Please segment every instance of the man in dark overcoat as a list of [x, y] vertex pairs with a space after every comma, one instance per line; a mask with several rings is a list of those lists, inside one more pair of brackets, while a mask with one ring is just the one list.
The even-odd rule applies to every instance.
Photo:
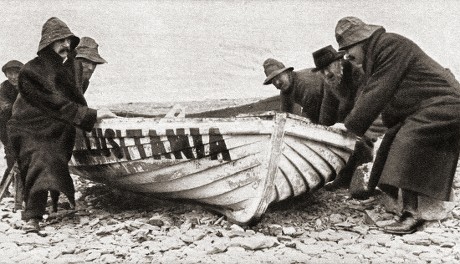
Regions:
[[385, 227], [385, 232], [401, 234], [415, 232], [424, 221], [417, 214], [418, 196], [422, 195], [441, 200], [449, 199], [459, 153], [460, 125], [460, 85], [451, 72], [436, 62], [412, 41], [400, 35], [388, 32], [381, 26], [367, 24], [355, 17], [345, 17], [338, 21], [335, 31], [339, 49], [347, 52], [349, 59], [362, 66], [366, 75], [366, 82], [354, 106], [344, 123], [347, 129], [359, 136], [363, 135], [375, 118], [381, 113], [383, 122], [388, 128], [378, 152], [370, 177], [379, 178], [379, 188], [395, 197], [399, 187], [402, 191], [403, 213], [398, 221]]
[[[313, 52], [313, 59], [316, 67], [311, 71], [318, 72], [324, 79], [325, 84], [324, 97], [321, 106], [321, 115], [322, 125], [330, 126], [336, 123], [343, 123], [346, 117], [350, 112], [360, 91], [364, 77], [363, 75], [362, 68], [352, 63], [351, 61], [344, 59], [344, 52], [338, 52], [330, 45]], [[384, 134], [386, 129], [381, 124], [380, 116], [378, 117], [366, 132], [365, 135], [358, 140], [355, 146], [355, 150], [342, 171], [337, 176], [334, 181], [330, 182], [325, 186], [327, 190], [335, 190], [338, 188], [348, 188], [357, 167], [365, 163], [372, 161], [373, 155], [373, 146], [375, 141]], [[358, 198], [365, 198], [371, 194], [373, 189], [365, 193], [352, 193], [352, 196]]]
[[[283, 63], [271, 58], [267, 59], [263, 64], [265, 73], [267, 77], [264, 82], [264, 85], [273, 84], [276, 88], [280, 90], [281, 102], [280, 110], [284, 112], [293, 113], [293, 108], [296, 104], [302, 106], [302, 113], [314, 123], [328, 126], [333, 125], [338, 122], [342, 122], [351, 109], [353, 105], [355, 93], [359, 86], [359, 74], [355, 71], [356, 69], [347, 64], [345, 78], [340, 77], [338, 83], [328, 83], [326, 79], [318, 72], [326, 67], [333, 62], [341, 60], [345, 52], [338, 53], [331, 45], [315, 52], [313, 57], [317, 68], [309, 68], [294, 72], [293, 67], [285, 67]], [[355, 169], [360, 165], [364, 163], [372, 160], [372, 150], [373, 146], [371, 140], [361, 140], [357, 145], [355, 150], [342, 171], [336, 176], [336, 180], [327, 184], [327, 189], [332, 190], [343, 187], [348, 187]], [[340, 90], [344, 92], [339, 95], [335, 92]], [[343, 89], [337, 88], [340, 84]]]
[[[302, 115], [308, 118], [315, 124], [330, 123], [330, 120], [320, 120], [321, 107], [325, 91], [324, 87], [325, 83], [322, 77], [312, 71], [312, 68], [310, 68], [294, 71], [294, 67], [285, 67], [285, 65], [277, 60], [272, 58], [269, 58], [264, 61], [263, 65], [266, 78], [263, 83], [265, 85], [273, 84], [276, 88], [280, 90], [281, 103], [280, 107], [280, 111]], [[297, 105], [301, 107], [301, 112], [299, 113], [295, 112], [295, 106]], [[323, 118], [328, 117], [331, 115], [323, 115]]]
[[56, 17], [52, 17], [43, 25], [41, 38], [36, 58], [25, 64], [19, 75], [19, 94], [14, 104], [11, 118], [8, 123], [8, 131], [12, 147], [14, 151], [24, 185], [24, 199], [26, 206], [22, 216], [26, 222], [23, 228], [26, 232], [39, 232], [39, 222], [46, 211], [48, 192], [64, 193], [71, 203], [75, 203], [74, 196], [75, 191], [72, 179], [69, 173], [68, 163], [71, 157], [75, 139], [76, 127], [88, 131], [92, 129], [97, 119], [114, 116], [104, 111], [97, 111], [88, 107], [82, 93], [76, 88], [74, 64], [73, 59], [69, 54], [77, 45], [80, 39], [73, 34], [65, 23]]
[[[13, 168], [15, 163], [14, 156], [9, 145], [9, 142], [7, 134], [7, 123], [11, 116], [12, 108], [18, 94], [18, 77], [20, 69], [23, 67], [23, 63], [17, 60], [10, 60], [2, 67], [2, 71], [8, 79], [0, 84], [0, 140], [4, 146], [5, 156], [7, 167], [3, 175], [3, 178], [7, 177]], [[20, 196], [22, 194], [19, 182], [17, 177], [19, 177], [17, 173], [13, 171], [14, 175], [16, 191]], [[21, 209], [22, 203], [15, 203], [15, 209]]]

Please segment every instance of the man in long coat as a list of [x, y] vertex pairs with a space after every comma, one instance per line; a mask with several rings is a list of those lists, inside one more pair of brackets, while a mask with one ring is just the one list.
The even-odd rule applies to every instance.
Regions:
[[[339, 53], [332, 48], [332, 46], [328, 46], [315, 52], [314, 57], [316, 68], [310, 68], [297, 71], [294, 71], [292, 67], [285, 67], [283, 63], [271, 58], [267, 59], [263, 64], [265, 73], [267, 77], [264, 82], [264, 85], [273, 84], [276, 88], [280, 90], [281, 102], [280, 110], [284, 112], [293, 113], [294, 105], [296, 104], [302, 106], [302, 114], [308, 118], [314, 123], [328, 126], [333, 125], [338, 122], [342, 122], [353, 106], [355, 95], [360, 83], [359, 75], [356, 71], [356, 68], [352, 68], [350, 63], [347, 63], [345, 78], [340, 77], [339, 83], [328, 83], [324, 77], [316, 72], [339, 60], [343, 57], [344, 53]], [[348, 187], [355, 169], [360, 165], [364, 163], [372, 160], [372, 155], [373, 143], [369, 140], [362, 140], [357, 143], [355, 150], [344, 168], [339, 173], [333, 182], [327, 183], [326, 188], [332, 190], [343, 187]], [[339, 90], [346, 92], [340, 95], [334, 92]], [[341, 89], [331, 88], [331, 86], [341, 86]]]
[[380, 112], [384, 124], [389, 128], [378, 151], [371, 175], [380, 179], [379, 188], [396, 197], [399, 187], [402, 191], [403, 212], [399, 221], [384, 228], [386, 232], [401, 234], [415, 232], [423, 221], [417, 216], [418, 196], [422, 195], [441, 200], [449, 199], [459, 153], [460, 127], [460, 85], [450, 71], [440, 65], [422, 51], [420, 47], [410, 40], [398, 34], [388, 33], [380, 26], [366, 24], [356, 17], [345, 17], [338, 21], [335, 31], [339, 49], [347, 52], [350, 60], [363, 66], [367, 81], [354, 107], [344, 122], [347, 129], [359, 136], [363, 134]]
[[23, 65], [20, 61], [15, 60], [11, 60], [6, 63], [2, 68], [3, 72], [8, 79], [0, 84], [0, 141], [4, 144], [5, 158], [7, 163], [7, 167], [2, 177], [7, 177], [13, 167], [15, 161], [14, 156], [11, 151], [7, 134], [7, 123], [11, 116], [12, 112], [12, 108], [18, 94], [18, 78], [19, 72]]
[[8, 123], [8, 130], [12, 147], [15, 153], [24, 186], [24, 199], [26, 206], [22, 216], [26, 223], [22, 228], [27, 232], [39, 232], [39, 222], [46, 210], [48, 191], [65, 193], [71, 203], [74, 203], [74, 185], [69, 173], [68, 164], [71, 157], [75, 139], [76, 127], [90, 132], [98, 118], [110, 117], [109, 113], [88, 108], [85, 99], [80, 91], [76, 89], [74, 63], [72, 57], [67, 56], [77, 46], [79, 39], [70, 30], [65, 23], [53, 16], [43, 25], [42, 34], [36, 58], [26, 63], [19, 75], [19, 95], [13, 107], [12, 117]]
[[[318, 72], [325, 82], [324, 95], [321, 105], [321, 115], [322, 125], [330, 126], [336, 123], [343, 123], [346, 117], [350, 112], [354, 105], [355, 101], [361, 90], [362, 83], [364, 78], [362, 69], [348, 60], [344, 59], [344, 52], [338, 52], [330, 45], [316, 51], [312, 53], [316, 68], [311, 71]], [[355, 150], [344, 168], [333, 181], [328, 183], [325, 187], [328, 190], [335, 190], [338, 188], [349, 187], [353, 175], [357, 167], [365, 163], [372, 161], [373, 155], [373, 146], [375, 141], [384, 134], [386, 129], [382, 126], [380, 117], [378, 117], [362, 137], [356, 143]], [[371, 194], [374, 189], [371, 189], [364, 193], [351, 193], [354, 198], [365, 198]]]

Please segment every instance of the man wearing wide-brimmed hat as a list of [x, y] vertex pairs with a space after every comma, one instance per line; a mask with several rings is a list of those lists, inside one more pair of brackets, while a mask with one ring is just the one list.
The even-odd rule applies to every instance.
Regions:
[[263, 65], [266, 78], [263, 83], [265, 85], [273, 84], [276, 88], [280, 90], [281, 103], [280, 110], [286, 112], [293, 113], [296, 104], [302, 107], [302, 113], [298, 113], [307, 117], [314, 123], [320, 123], [320, 111], [324, 93], [324, 82], [321, 76], [313, 72], [311, 68], [294, 71], [294, 67], [285, 67], [285, 65], [276, 59], [269, 58], [264, 61]]
[[83, 95], [76, 87], [74, 65], [73, 58], [69, 55], [79, 43], [79, 38], [74, 35], [66, 24], [56, 17], [52, 17], [43, 24], [41, 37], [36, 58], [26, 63], [20, 72], [18, 86], [19, 94], [12, 110], [12, 116], [8, 123], [8, 131], [11, 143], [18, 165], [24, 188], [24, 199], [26, 206], [22, 216], [26, 222], [23, 228], [26, 232], [39, 232], [39, 222], [46, 211], [48, 192], [55, 194], [63, 193], [68, 197], [70, 204], [75, 205], [73, 181], [69, 173], [68, 163], [71, 157], [75, 139], [76, 127], [88, 131], [92, 129], [97, 119], [115, 116], [110, 112], [106, 110], [101, 111], [89, 108]]
[[340, 50], [346, 51], [350, 60], [362, 66], [367, 80], [354, 106], [344, 123], [347, 129], [361, 137], [381, 112], [383, 122], [388, 128], [378, 153], [370, 177], [379, 180], [379, 188], [396, 198], [398, 194], [398, 187], [402, 190], [403, 211], [398, 221], [384, 228], [386, 232], [399, 234], [412, 233], [423, 223], [418, 210], [418, 197], [424, 196], [440, 200], [449, 200], [451, 193], [454, 175], [459, 156], [460, 128], [460, 85], [450, 71], [441, 66], [430, 57], [414, 42], [400, 35], [388, 32], [381, 26], [367, 24], [355, 17], [344, 17], [338, 21], [335, 31], [336, 38]]
[[99, 46], [95, 40], [89, 37], [82, 37], [79, 44], [75, 49], [76, 53], [75, 60], [77, 62], [75, 67], [76, 67], [77, 76], [79, 76], [78, 73], [81, 73], [81, 80], [77, 83], [81, 84], [81, 88], [83, 93], [85, 93], [89, 85], [89, 81], [98, 64], [103, 64], [108, 62], [100, 56], [98, 49]]

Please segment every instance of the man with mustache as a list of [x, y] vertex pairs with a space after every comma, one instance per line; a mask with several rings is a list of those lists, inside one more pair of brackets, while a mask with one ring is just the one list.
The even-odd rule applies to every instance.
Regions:
[[[320, 73], [327, 85], [325, 85], [323, 102], [321, 106], [321, 114], [330, 116], [322, 118], [328, 121], [322, 125], [332, 125], [336, 123], [343, 123], [346, 117], [350, 112], [354, 105], [356, 99], [360, 92], [360, 88], [363, 84], [364, 74], [361, 67], [344, 58], [345, 52], [338, 52], [330, 45], [313, 52], [313, 57], [316, 67], [311, 71]], [[348, 188], [352, 179], [353, 173], [357, 167], [372, 160], [373, 143], [384, 134], [386, 130], [381, 121], [381, 117], [378, 117], [356, 144], [354, 153], [350, 158], [346, 166], [338, 175], [334, 181], [327, 184], [325, 188], [329, 190], [334, 190], [338, 188]], [[359, 193], [351, 193], [356, 198], [366, 198], [375, 190], [376, 183], [371, 182], [368, 191]]]
[[19, 75], [18, 89], [19, 94], [14, 104], [11, 118], [8, 122], [8, 131], [11, 143], [18, 165], [24, 188], [25, 209], [22, 215], [24, 221], [23, 230], [27, 232], [38, 232], [40, 228], [39, 223], [46, 211], [48, 192], [55, 193], [64, 193], [71, 204], [75, 205], [74, 195], [75, 191], [73, 181], [69, 173], [68, 163], [71, 157], [75, 139], [76, 127], [90, 132], [97, 120], [116, 116], [107, 109], [96, 110], [89, 108], [81, 91], [77, 87], [75, 77], [74, 57], [68, 55], [75, 49], [80, 39], [74, 35], [65, 23], [56, 17], [52, 17], [45, 22], [42, 29], [42, 34], [38, 49], [37, 57], [25, 64]]

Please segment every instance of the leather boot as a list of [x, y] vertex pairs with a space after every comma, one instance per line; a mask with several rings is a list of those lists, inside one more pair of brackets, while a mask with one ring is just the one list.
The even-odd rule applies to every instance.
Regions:
[[26, 232], [27, 233], [37, 233], [40, 231], [39, 220], [40, 219], [32, 218], [31, 218], [23, 225], [22, 230]]
[[425, 220], [414, 217], [412, 213], [405, 211], [401, 216], [398, 221], [395, 222], [384, 227], [384, 232], [394, 234], [411, 234], [417, 231], [418, 227], [419, 227], [425, 222], [423, 221]]

